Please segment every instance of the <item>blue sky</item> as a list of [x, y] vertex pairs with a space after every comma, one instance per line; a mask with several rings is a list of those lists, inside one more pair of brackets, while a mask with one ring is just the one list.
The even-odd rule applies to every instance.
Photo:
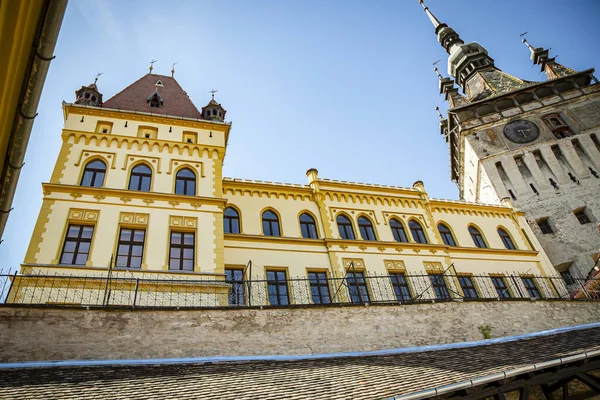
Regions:
[[[150, 59], [157, 59], [154, 72], [169, 75], [172, 62], [177, 62], [175, 76], [199, 109], [210, 100], [209, 89], [219, 89], [216, 98], [228, 110], [227, 117], [233, 124], [224, 170], [225, 176], [306, 184], [305, 170], [317, 167], [321, 177], [410, 187], [415, 180], [423, 180], [429, 196], [456, 199], [459, 194], [450, 179], [447, 146], [440, 135], [434, 103], [445, 109], [431, 64], [438, 59], [445, 76], [447, 54], [437, 42], [432, 26], [417, 0], [389, 0], [367, 1], [343, 0], [187, 0], [183, 1], [119, 0], [90, 1], [70, 0], [53, 60], [45, 85], [14, 204], [0, 249], [3, 268], [16, 268], [23, 259], [42, 202], [41, 183], [49, 180], [61, 143], [62, 101], [73, 102], [75, 89], [92, 82], [97, 72], [104, 72], [97, 83], [106, 100], [147, 72]], [[558, 61], [576, 70], [600, 67], [600, 45], [597, 28], [600, 17], [599, 0], [429, 0], [425, 2], [440, 20], [452, 25], [465, 42], [476, 41], [484, 46], [501, 70], [526, 80], [544, 80], [538, 66], [532, 66], [527, 48], [520, 42], [519, 34], [528, 31], [527, 39], [535, 46], [550, 47]]]

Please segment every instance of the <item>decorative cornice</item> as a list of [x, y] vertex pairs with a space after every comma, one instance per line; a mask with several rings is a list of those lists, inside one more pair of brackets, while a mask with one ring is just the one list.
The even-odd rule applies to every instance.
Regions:
[[228, 133], [231, 127], [231, 123], [227, 123], [205, 120], [196, 120], [191, 118], [163, 115], [158, 115], [149, 113], [135, 112], [120, 110], [86, 106], [84, 107], [64, 102], [65, 114], [67, 116], [71, 113], [79, 115], [87, 115], [125, 120], [140, 121], [147, 123], [156, 123], [175, 126], [182, 126], [188, 128], [204, 129]]
[[71, 195], [76, 194], [78, 198], [84, 195], [88, 195], [100, 201], [97, 196], [105, 196], [100, 199], [110, 198], [121, 199], [121, 201], [128, 202], [137, 198], [145, 203], [151, 200], [156, 201], [176, 202], [184, 204], [188, 204], [195, 203], [203, 205], [213, 205], [218, 206], [227, 202], [227, 200], [218, 198], [195, 196], [187, 196], [168, 193], [147, 192], [118, 189], [106, 188], [85, 187], [81, 186], [47, 183], [42, 183], [43, 190], [53, 193], [66, 193]]
[[257, 196], [260, 197], [265, 196], [268, 198], [273, 197], [277, 198], [282, 197], [287, 200], [290, 196], [293, 199], [298, 198], [311, 201], [313, 192], [309, 186], [279, 183], [277, 182], [268, 182], [244, 180], [233, 180], [230, 178], [224, 178], [222, 182], [223, 188], [223, 192], [225, 195], [230, 194], [234, 195], [238, 194], [243, 195]]
[[243, 234], [237, 234], [225, 233], [224, 236], [225, 240], [240, 241], [263, 242], [269, 242], [275, 244], [292, 244], [296, 245], [319, 246], [325, 246], [325, 239], [308, 239], [304, 238], [284, 237], [279, 237], [259, 235]]
[[171, 141], [147, 138], [142, 138], [135, 136], [129, 136], [114, 134], [102, 134], [102, 133], [63, 129], [62, 137], [63, 142], [67, 142], [73, 136], [75, 145], [84, 139], [87, 146], [93, 139], [98, 143], [105, 142], [110, 145], [112, 142], [116, 142], [118, 148], [122, 148], [125, 144], [127, 150], [131, 150], [134, 145], [139, 147], [145, 144], [152, 148], [157, 146], [160, 153], [166, 147], [170, 153], [177, 151], [178, 154], [181, 154], [183, 150], [187, 150], [190, 155], [196, 153], [200, 154], [205, 151], [209, 153], [217, 151], [222, 158], [225, 152], [225, 146], [216, 146], [200, 143], [196, 144], [179, 141]]

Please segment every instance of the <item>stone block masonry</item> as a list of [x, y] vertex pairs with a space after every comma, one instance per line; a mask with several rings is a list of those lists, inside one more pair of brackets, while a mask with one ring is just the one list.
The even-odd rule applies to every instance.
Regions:
[[97, 309], [0, 307], [0, 362], [88, 359], [115, 359], [258, 355], [326, 353], [376, 350], [478, 340], [483, 338], [478, 327], [487, 324], [492, 326], [492, 337], [513, 335], [600, 321], [599, 303], [559, 301], [515, 301], [511, 302], [463, 302], [385, 306], [316, 307], [275, 309], [179, 310], [101, 310]]

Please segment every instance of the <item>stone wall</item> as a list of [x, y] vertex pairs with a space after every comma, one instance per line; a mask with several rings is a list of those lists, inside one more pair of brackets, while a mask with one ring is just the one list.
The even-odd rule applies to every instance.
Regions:
[[192, 310], [131, 310], [133, 311], [0, 307], [0, 362], [44, 360], [156, 358], [184, 357], [324, 353], [373, 350], [478, 340], [483, 338], [477, 327], [491, 323], [493, 337], [519, 334], [600, 321], [600, 308], [598, 303], [557, 301], [515, 301], [511, 302], [462, 302], [389, 306], [364, 306], [292, 308], [286, 309]]

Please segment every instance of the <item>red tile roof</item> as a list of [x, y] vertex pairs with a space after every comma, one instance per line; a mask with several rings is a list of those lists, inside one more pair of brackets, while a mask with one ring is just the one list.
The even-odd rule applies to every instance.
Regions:
[[[161, 114], [198, 119], [202, 118], [200, 111], [194, 105], [187, 94], [174, 78], [168, 76], [153, 74], [147, 74], [118, 93], [114, 96], [103, 103], [102, 107], [131, 111], [146, 112], [156, 114]], [[164, 103], [159, 108], [154, 108], [149, 106], [148, 99], [157, 90]], [[163, 86], [155, 85], [160, 81]]]

